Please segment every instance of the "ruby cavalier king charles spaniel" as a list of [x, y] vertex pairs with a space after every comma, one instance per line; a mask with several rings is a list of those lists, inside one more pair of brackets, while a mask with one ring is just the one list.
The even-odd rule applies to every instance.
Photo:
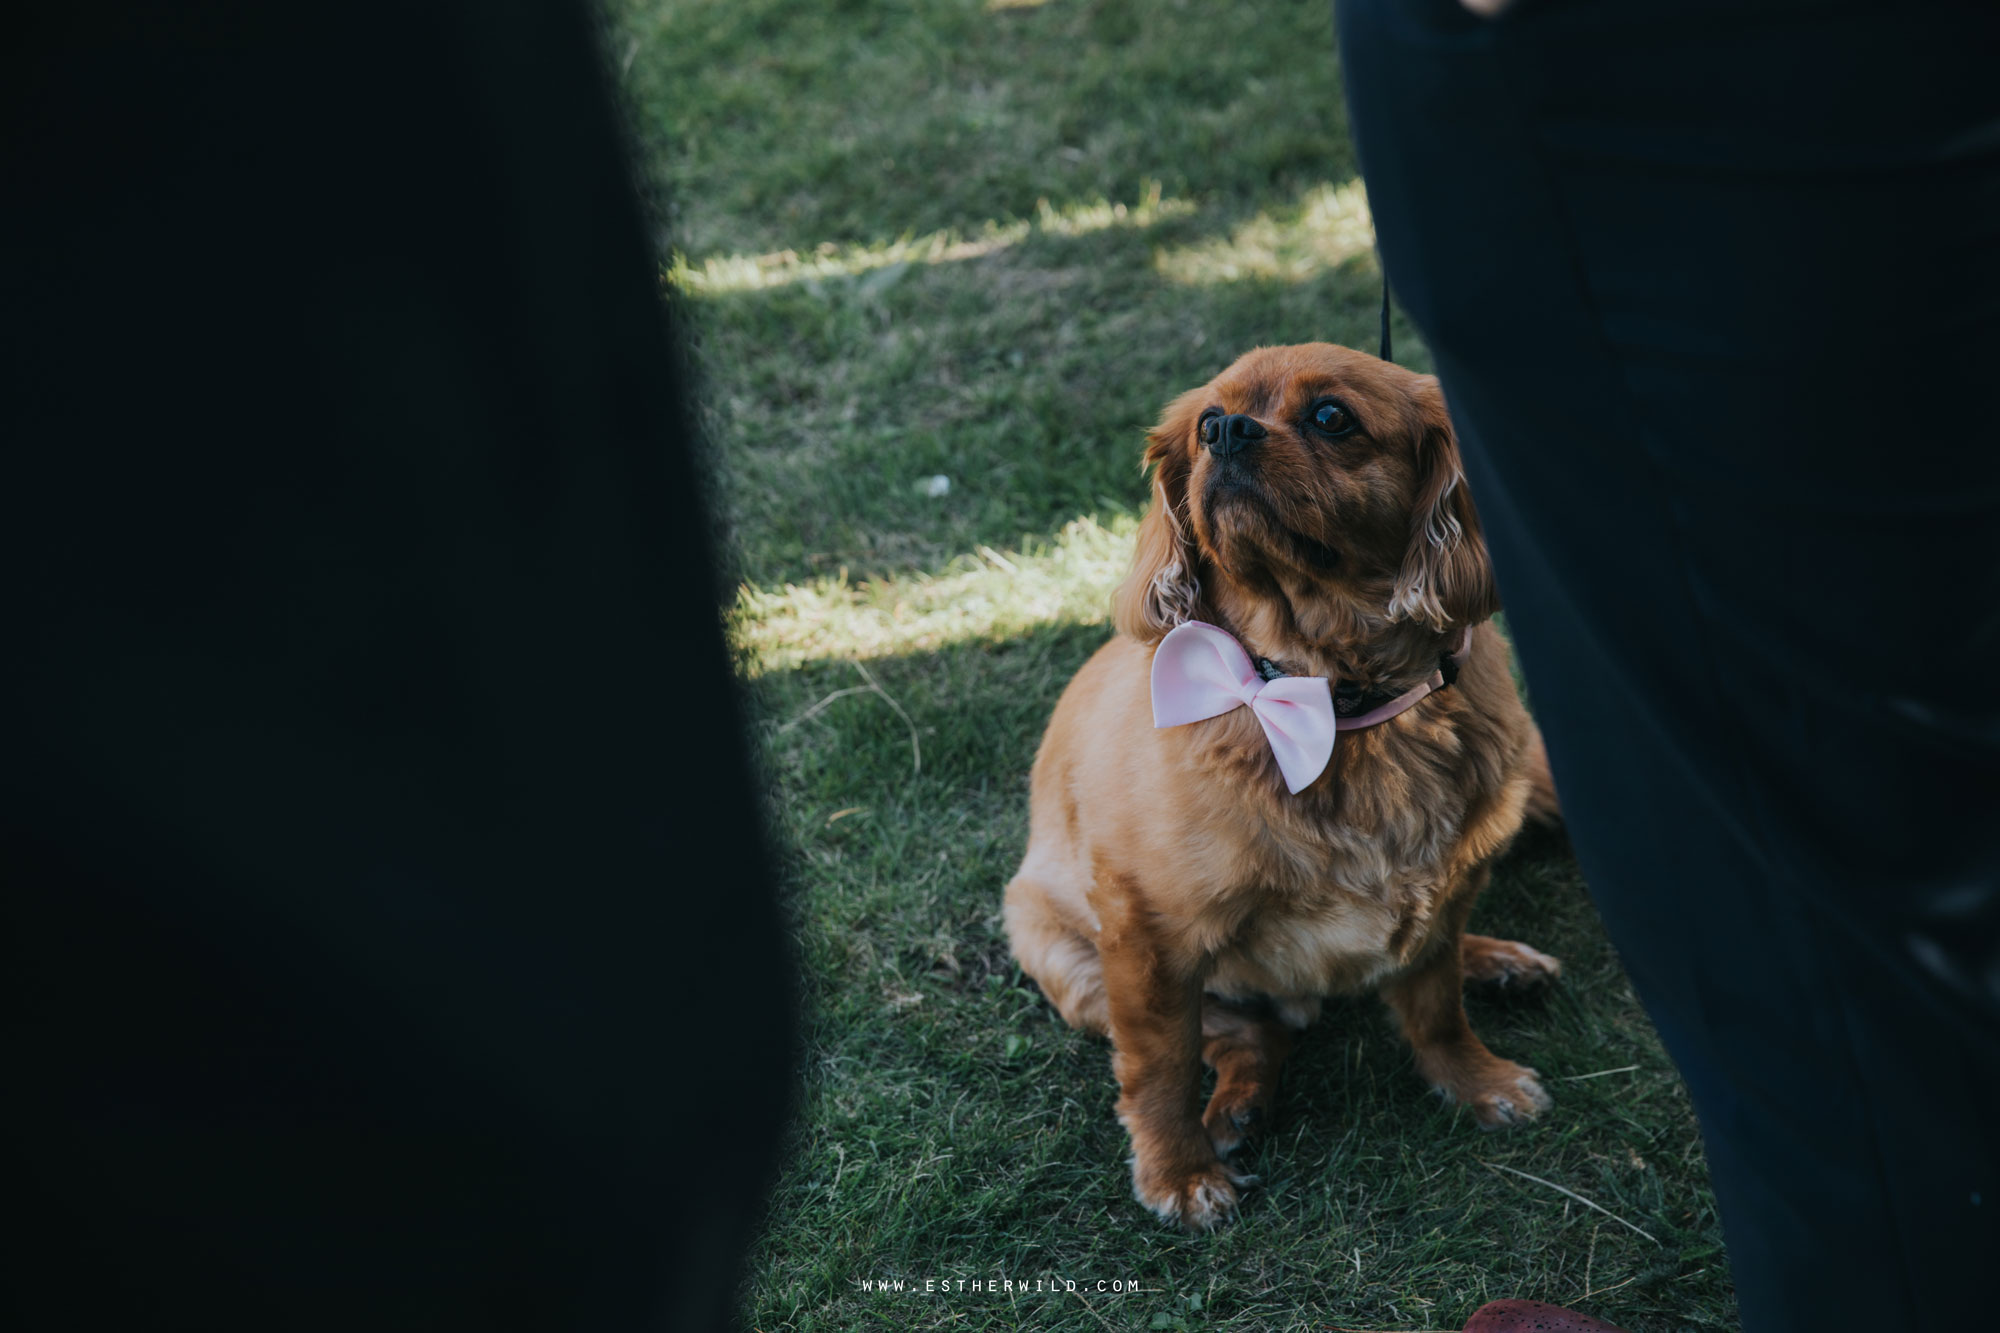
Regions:
[[[1438, 381], [1339, 345], [1259, 348], [1168, 406], [1144, 453], [1154, 484], [1131, 571], [1115, 598], [1116, 635], [1076, 674], [1059, 701], [1033, 767], [1030, 845], [1004, 900], [1013, 954], [1070, 1025], [1110, 1037], [1136, 1198], [1163, 1219], [1203, 1231], [1231, 1218], [1248, 1178], [1230, 1158], [1267, 1114], [1283, 1059], [1326, 995], [1379, 991], [1400, 1023], [1422, 1077], [1488, 1128], [1533, 1118], [1551, 1104], [1534, 1070], [1492, 1054], [1469, 1026], [1460, 995], [1466, 980], [1529, 985], [1557, 977], [1561, 964], [1527, 945], [1466, 933], [1468, 915], [1496, 860], [1529, 817], [1557, 817], [1541, 736], [1516, 693], [1486, 551]], [[1200, 1097], [1204, 1063], [1216, 1076], [1205, 1110]]]

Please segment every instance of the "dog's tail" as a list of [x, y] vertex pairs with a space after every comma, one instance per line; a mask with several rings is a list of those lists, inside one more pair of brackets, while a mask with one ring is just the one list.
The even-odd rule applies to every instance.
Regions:
[[1559, 826], [1562, 821], [1561, 805], [1555, 786], [1542, 734], [1538, 726], [1533, 728], [1529, 754], [1529, 774], [1531, 786], [1526, 809], [1527, 818], [1534, 822], [1550, 826]]

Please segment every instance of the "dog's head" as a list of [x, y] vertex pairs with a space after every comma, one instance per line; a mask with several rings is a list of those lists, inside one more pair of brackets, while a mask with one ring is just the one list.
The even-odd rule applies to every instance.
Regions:
[[1260, 638], [1334, 645], [1361, 642], [1400, 622], [1438, 631], [1483, 620], [1497, 609], [1497, 599], [1475, 509], [1463, 483], [1458, 450], [1438, 382], [1360, 352], [1327, 343], [1254, 349], [1208, 384], [1176, 398], [1149, 437], [1145, 459], [1153, 470], [1153, 501], [1140, 532], [1134, 567], [1118, 595], [1115, 611], [1119, 630], [1143, 641], [1154, 641], [1183, 620], [1214, 613]]

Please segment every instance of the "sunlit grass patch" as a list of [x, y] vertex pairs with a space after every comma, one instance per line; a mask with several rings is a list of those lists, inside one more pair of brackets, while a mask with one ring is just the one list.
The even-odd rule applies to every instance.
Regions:
[[1046, 199], [1039, 200], [1034, 218], [1005, 223], [990, 220], [966, 236], [952, 228], [875, 244], [839, 246], [827, 241], [804, 253], [790, 249], [759, 255], [728, 255], [703, 258], [697, 268], [685, 255], [677, 254], [667, 280], [696, 295], [760, 290], [806, 280], [855, 276], [901, 264], [939, 264], [978, 258], [1018, 244], [1037, 234], [1072, 237], [1119, 227], [1146, 228], [1164, 219], [1193, 213], [1194, 205], [1186, 200], [1162, 198], [1158, 182], [1152, 182], [1134, 205], [1106, 200], [1055, 207]]
[[1294, 209], [1264, 211], [1234, 229], [1227, 237], [1162, 251], [1155, 258], [1158, 273], [1176, 283], [1204, 285], [1254, 278], [1301, 282], [1369, 253], [1374, 245], [1374, 231], [1365, 191], [1359, 179], [1339, 185], [1324, 184], [1308, 192]]
[[1097, 623], [1107, 619], [1110, 596], [1129, 565], [1136, 520], [1120, 515], [1103, 524], [1091, 516], [1068, 523], [1051, 543], [1028, 542], [1021, 550], [1003, 554], [987, 546], [953, 560], [941, 573], [884, 577], [853, 584], [842, 576], [765, 590], [747, 584], [741, 587], [730, 625], [751, 674], [790, 669], [811, 661], [861, 659], [933, 650], [945, 644], [1016, 637], [1035, 627], [1065, 623]]

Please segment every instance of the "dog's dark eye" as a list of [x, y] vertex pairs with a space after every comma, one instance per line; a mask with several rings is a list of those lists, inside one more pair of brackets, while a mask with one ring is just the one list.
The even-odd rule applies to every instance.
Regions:
[[1347, 434], [1358, 427], [1358, 420], [1344, 404], [1333, 398], [1319, 401], [1311, 410], [1310, 419], [1317, 428], [1328, 435], [1338, 436]]
[[1204, 411], [1199, 418], [1197, 429], [1198, 439], [1204, 444], [1214, 444], [1217, 439], [1219, 428], [1218, 424], [1224, 414], [1217, 408], [1211, 408]]

